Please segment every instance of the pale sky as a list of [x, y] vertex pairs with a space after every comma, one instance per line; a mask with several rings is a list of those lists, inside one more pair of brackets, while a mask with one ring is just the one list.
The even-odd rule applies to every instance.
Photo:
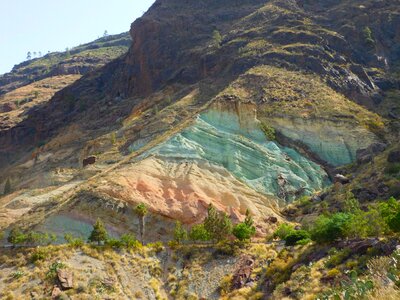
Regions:
[[64, 51], [66, 47], [71, 48], [80, 44], [89, 42], [103, 35], [105, 29], [110, 34], [117, 34], [130, 30], [130, 24], [147, 10], [155, 0], [35, 0], [0, 0], [0, 74], [9, 72], [14, 65], [26, 60], [27, 52], [41, 52], [45, 54], [49, 51]]

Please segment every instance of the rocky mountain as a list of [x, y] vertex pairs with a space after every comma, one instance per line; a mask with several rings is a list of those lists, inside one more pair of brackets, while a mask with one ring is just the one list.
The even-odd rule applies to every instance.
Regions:
[[[71, 232], [78, 236], [88, 236], [95, 220], [100, 217], [113, 236], [139, 231], [140, 221], [133, 209], [142, 202], [147, 208], [145, 243], [171, 240], [176, 220], [189, 228], [204, 221], [210, 203], [235, 223], [243, 221], [247, 210], [253, 215], [259, 239], [271, 235], [282, 222], [310, 222], [322, 214], [345, 210], [349, 198], [354, 198], [363, 210], [378, 201], [400, 196], [399, 163], [400, 75], [400, 2], [389, 0], [312, 0], [205, 0], [197, 1], [157, 0], [149, 10], [132, 24], [129, 50], [125, 52], [128, 39], [125, 34], [105, 38], [71, 49], [69, 53], [53, 54], [16, 66], [11, 73], [0, 77], [1, 104], [0, 121], [0, 188], [9, 190], [0, 200], [0, 226], [6, 233], [17, 227], [56, 234], [58, 242], [62, 242], [64, 233]], [[277, 279], [265, 265], [270, 250], [286, 262], [295, 257], [300, 265], [309, 263], [324, 264], [329, 248], [281, 250], [279, 245], [274, 248], [252, 245], [252, 254], [263, 275], [254, 280], [245, 299], [284, 298], [303, 299], [300, 295], [293, 296], [296, 265]], [[337, 249], [361, 247], [363, 256], [371, 245], [388, 255], [394, 245], [368, 240], [362, 244], [334, 245]], [[227, 272], [246, 261], [217, 260], [218, 268], [212, 271], [205, 264], [200, 268], [204, 274], [221, 277], [225, 266]], [[157, 282], [165, 284], [145, 294], [149, 298], [164, 297], [173, 290], [166, 282], [168, 274], [164, 270]], [[197, 286], [189, 289], [199, 297], [218, 298], [217, 288], [214, 283], [211, 290]], [[166, 269], [171, 262], [166, 254], [155, 259]], [[318, 292], [322, 291], [321, 282], [333, 283], [333, 279], [319, 274]], [[185, 276], [178, 272], [181, 280], [188, 280], [196, 271], [192, 265]], [[117, 297], [129, 299], [135, 288]], [[77, 253], [70, 263], [76, 266]]]

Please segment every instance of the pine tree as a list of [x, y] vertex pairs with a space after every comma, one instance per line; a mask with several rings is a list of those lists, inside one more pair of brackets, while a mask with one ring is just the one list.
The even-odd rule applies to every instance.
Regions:
[[148, 212], [147, 208], [143, 202], [135, 207], [135, 213], [138, 215], [139, 219], [139, 233], [141, 242], [143, 243], [145, 228], [145, 216], [146, 216]]
[[230, 218], [224, 213], [218, 213], [211, 203], [208, 208], [208, 214], [204, 222], [204, 227], [209, 233], [211, 237], [215, 242], [220, 241], [224, 239], [231, 233], [232, 229], [232, 224]]
[[176, 221], [174, 233], [174, 238], [176, 242], [181, 243], [182, 241], [187, 240], [188, 235], [186, 230], [183, 227], [181, 222], [180, 221]]
[[6, 195], [10, 193], [11, 193], [11, 183], [9, 178], [8, 178], [5, 184], [4, 189], [4, 195]]
[[218, 30], [214, 30], [213, 33], [213, 38], [214, 42], [217, 47], [220, 47], [222, 42], [222, 37], [219, 31]]
[[107, 240], [108, 235], [103, 222], [98, 218], [96, 222], [93, 226], [93, 229], [89, 237], [89, 241], [92, 242], [97, 242], [98, 244], [99, 245]]
[[27, 56], [27, 60], [31, 60], [32, 56], [31, 52], [29, 51], [28, 50]]
[[213, 240], [216, 234], [218, 219], [218, 213], [212, 204], [210, 204], [208, 208], [207, 216], [205, 220], [204, 221], [204, 227], [209, 233]]

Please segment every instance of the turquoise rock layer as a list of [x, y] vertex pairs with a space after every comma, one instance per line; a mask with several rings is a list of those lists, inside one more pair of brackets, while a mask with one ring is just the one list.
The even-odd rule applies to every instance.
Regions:
[[311, 151], [319, 156], [323, 160], [331, 165], [336, 167], [352, 163], [356, 160], [356, 153], [358, 149], [366, 148], [373, 143], [379, 141], [375, 135], [360, 125], [342, 122], [318, 119], [310, 120], [299, 118], [275, 118], [269, 122], [278, 131], [283, 135], [295, 141], [298, 141], [308, 146]]
[[278, 177], [285, 182], [283, 189], [288, 196], [286, 200], [293, 199], [296, 191], [300, 194], [310, 194], [325, 187], [329, 182], [326, 172], [318, 165], [290, 148], [283, 147], [272, 141], [268, 141], [255, 120], [244, 125], [239, 116], [235, 113], [216, 110], [211, 110], [198, 116], [196, 123], [144, 155], [155, 155], [164, 159], [177, 160], [206, 160], [214, 164], [222, 166], [234, 176], [255, 190], [263, 194], [277, 196], [281, 195], [282, 186], [278, 184]]

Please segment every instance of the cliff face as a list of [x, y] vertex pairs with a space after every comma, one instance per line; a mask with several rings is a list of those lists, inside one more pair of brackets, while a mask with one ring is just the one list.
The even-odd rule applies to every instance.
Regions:
[[[205, 80], [221, 81], [222, 86], [255, 65], [269, 65], [292, 70], [300, 70], [317, 75], [336, 91], [359, 103], [379, 112], [385, 110], [386, 116], [398, 108], [386, 97], [399, 86], [395, 71], [398, 54], [398, 17], [395, 5], [389, 1], [369, 1], [363, 4], [346, 1], [323, 3], [290, 0], [270, 1], [238, 1], [233, 3], [224, 1], [179, 2], [171, 1], [157, 1], [147, 13], [133, 24], [131, 29], [132, 45], [128, 53], [100, 71], [85, 78], [56, 96], [50, 104], [31, 115], [28, 121], [0, 133], [2, 144], [8, 145], [7, 149], [24, 146], [34, 143], [41, 143], [58, 132], [65, 125], [86, 119], [85, 125], [93, 129], [102, 125], [97, 121], [112, 122], [119, 118], [108, 118], [107, 114], [98, 110], [100, 106], [111, 105], [120, 117], [126, 116], [133, 105], [132, 101], [120, 111], [119, 102], [113, 102], [115, 98], [142, 98], [168, 86], [174, 88], [176, 93], [183, 85], [196, 84]], [[364, 15], [378, 15], [377, 20]], [[388, 103], [389, 108], [380, 108]], [[169, 95], [171, 100], [176, 99], [173, 95]], [[203, 100], [212, 97], [204, 95]], [[383, 22], [386, 17], [391, 22]]]

